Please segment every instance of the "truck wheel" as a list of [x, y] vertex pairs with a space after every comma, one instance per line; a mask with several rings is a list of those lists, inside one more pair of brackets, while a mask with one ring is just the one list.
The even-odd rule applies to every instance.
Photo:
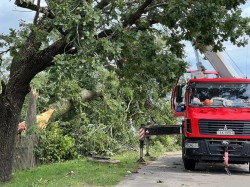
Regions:
[[195, 160], [184, 158], [183, 157], [184, 168], [187, 170], [194, 170], [195, 168], [196, 163]]

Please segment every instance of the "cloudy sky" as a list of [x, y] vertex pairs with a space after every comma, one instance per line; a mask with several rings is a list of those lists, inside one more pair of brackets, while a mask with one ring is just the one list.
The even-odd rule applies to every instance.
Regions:
[[[0, 33], [8, 33], [9, 28], [19, 28], [19, 20], [24, 20], [28, 22], [32, 22], [34, 15], [34, 13], [28, 10], [16, 7], [14, 4], [14, 0], [0, 0]], [[250, 78], [250, 44], [243, 48], [243, 47], [239, 48], [229, 43], [225, 43], [226, 52], [222, 53], [223, 59], [233, 67], [241, 77], [242, 76]], [[186, 59], [190, 64], [190, 69], [196, 69], [196, 60], [194, 50], [189, 42], [185, 42], [186, 46], [186, 53], [187, 57]], [[246, 17], [250, 17], [250, 0], [245, 4], [247, 5], [242, 6], [243, 13], [242, 15]], [[201, 58], [202, 62], [205, 67], [209, 70], [214, 70], [208, 61], [202, 60], [202, 56]]]

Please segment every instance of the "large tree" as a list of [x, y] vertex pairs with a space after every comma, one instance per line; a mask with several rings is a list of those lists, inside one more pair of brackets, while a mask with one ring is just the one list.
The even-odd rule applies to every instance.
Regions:
[[[235, 45], [243, 45], [247, 42], [241, 37], [249, 33], [249, 19], [241, 17], [240, 4], [244, 4], [246, 0], [211, 0], [207, 1], [193, 0], [188, 1], [178, 0], [71, 0], [45, 0], [46, 7], [40, 6], [40, 0], [35, 1], [25, 0], [16, 0], [15, 4], [19, 7], [29, 9], [35, 12], [33, 23], [25, 24], [21, 22], [19, 31], [11, 30], [9, 35], [0, 35], [1, 40], [0, 44], [11, 57], [8, 65], [10, 74], [8, 78], [2, 80], [0, 102], [0, 182], [10, 181], [11, 175], [17, 128], [21, 111], [25, 97], [30, 90], [30, 83], [37, 74], [54, 65], [59, 68], [62, 74], [73, 75], [75, 66], [77, 73], [82, 73], [82, 79], [91, 79], [90, 75], [84, 74], [95, 63], [102, 64], [102, 68], [117, 72], [120, 79], [124, 80], [124, 84], [131, 84], [132, 87], [138, 85], [137, 91], [140, 92], [142, 87], [147, 87], [146, 83], [164, 85], [164, 89], [174, 81], [176, 77], [183, 73], [186, 65], [181, 59], [184, 55], [182, 41], [195, 39], [201, 49], [207, 45], [213, 46], [215, 50], [222, 49], [222, 42], [230, 40]], [[93, 85], [83, 84], [79, 86], [91, 89]], [[99, 77], [93, 73], [92, 77]]]

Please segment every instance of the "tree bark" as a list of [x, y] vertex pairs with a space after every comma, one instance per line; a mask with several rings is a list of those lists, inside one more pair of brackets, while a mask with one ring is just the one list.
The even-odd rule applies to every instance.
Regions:
[[26, 128], [27, 133], [30, 134], [31, 132], [32, 127], [33, 127], [36, 122], [36, 117], [37, 113], [36, 109], [37, 105], [38, 94], [37, 91], [32, 89], [29, 95], [30, 95], [28, 107], [26, 118], [25, 120]]
[[[0, 95], [0, 184], [6, 182], [10, 180], [12, 175], [12, 168], [15, 151], [17, 135], [17, 125], [19, 121], [19, 117], [21, 112], [21, 110], [26, 94], [25, 92], [19, 93], [13, 93], [12, 91], [12, 95], [8, 94], [4, 97]], [[62, 102], [58, 102], [50, 106], [56, 111], [53, 114], [52, 118], [57, 118], [69, 111], [73, 108], [73, 104], [70, 100], [66, 100]], [[85, 102], [91, 101], [97, 97], [101, 97], [101, 95], [95, 92], [84, 89], [80, 94], [82, 101]]]
[[18, 129], [18, 124], [22, 108], [26, 95], [31, 91], [29, 86], [30, 82], [36, 74], [44, 70], [49, 66], [53, 65], [52, 60], [57, 54], [61, 54], [65, 52], [66, 44], [65, 39], [61, 39], [52, 44], [48, 47], [41, 51], [38, 50], [40, 44], [35, 42], [36, 41], [36, 37], [32, 31], [23, 47], [19, 50], [18, 55], [16, 55], [12, 62], [10, 70], [10, 77], [7, 85], [5, 91], [1, 93], [0, 98], [0, 183], [8, 182], [11, 178], [12, 170], [12, 166], [14, 155], [16, 141]]
[[13, 160], [17, 135], [17, 126], [19, 119], [22, 104], [24, 100], [24, 95], [19, 95], [13, 94], [14, 97], [11, 98], [7, 96], [0, 96], [0, 183], [3, 183], [10, 180], [11, 179], [12, 169]]

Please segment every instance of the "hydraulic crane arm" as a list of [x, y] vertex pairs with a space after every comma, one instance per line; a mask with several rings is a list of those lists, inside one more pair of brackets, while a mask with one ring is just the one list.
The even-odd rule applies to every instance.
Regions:
[[219, 52], [213, 52], [211, 47], [209, 46], [208, 45], [207, 50], [204, 54], [205, 54], [205, 56], [213, 67], [218, 73], [220, 77], [225, 78], [240, 78], [240, 77], [237, 73], [232, 67], [230, 64], [225, 62], [222, 58]]

